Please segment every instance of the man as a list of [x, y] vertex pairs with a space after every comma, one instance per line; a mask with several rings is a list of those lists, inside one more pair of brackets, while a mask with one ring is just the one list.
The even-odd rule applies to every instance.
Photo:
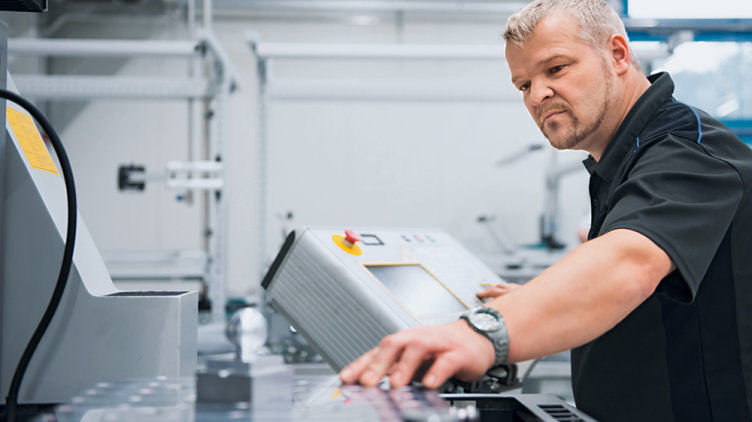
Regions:
[[607, 421], [690, 420], [750, 421], [752, 370], [752, 235], [752, 151], [722, 125], [706, 114], [672, 98], [673, 83], [667, 73], [645, 78], [630, 50], [624, 27], [615, 12], [602, 0], [535, 0], [510, 18], [505, 32], [506, 56], [514, 85], [522, 92], [524, 103], [542, 132], [555, 148], [586, 150], [590, 155], [584, 163], [591, 175], [592, 225], [588, 240], [531, 281], [486, 303], [487, 309], [472, 311], [454, 323], [401, 331], [385, 338], [378, 346], [345, 368], [340, 375], [343, 381], [374, 385], [388, 374], [392, 385], [403, 385], [415, 378], [428, 387], [438, 387], [451, 375], [467, 381], [478, 377], [499, 361], [518, 362], [572, 349], [573, 390], [578, 407], [593, 417]]

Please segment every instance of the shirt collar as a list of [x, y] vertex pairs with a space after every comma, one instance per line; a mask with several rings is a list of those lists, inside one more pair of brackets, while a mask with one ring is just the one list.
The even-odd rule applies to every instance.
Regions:
[[616, 171], [628, 152], [634, 148], [638, 136], [647, 123], [649, 119], [658, 108], [672, 97], [674, 84], [669, 74], [664, 72], [648, 76], [651, 85], [632, 107], [605, 149], [600, 161], [596, 161], [590, 154], [583, 162], [587, 170], [591, 175], [595, 173], [608, 182], [612, 180]]

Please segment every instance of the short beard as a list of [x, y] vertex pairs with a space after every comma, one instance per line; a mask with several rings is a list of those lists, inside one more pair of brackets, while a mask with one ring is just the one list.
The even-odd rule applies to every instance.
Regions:
[[607, 78], [605, 78], [602, 90], [604, 93], [603, 100], [599, 108], [598, 114], [596, 118], [592, 120], [590, 124], [586, 126], [581, 126], [581, 122], [572, 112], [569, 108], [562, 110], [564, 113], [568, 114], [572, 121], [573, 132], [569, 135], [557, 142], [553, 142], [545, 131], [543, 121], [539, 127], [541, 131], [555, 149], [562, 150], [568, 150], [573, 149], [585, 139], [598, 129], [605, 119], [608, 110], [614, 102], [613, 93], [613, 81]]

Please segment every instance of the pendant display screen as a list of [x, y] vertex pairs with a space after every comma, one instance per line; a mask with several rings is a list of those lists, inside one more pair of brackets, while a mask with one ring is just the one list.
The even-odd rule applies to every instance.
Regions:
[[420, 318], [424, 318], [444, 314], [458, 313], [467, 310], [466, 306], [432, 275], [421, 266], [416, 264], [400, 264], [398, 265], [369, 265], [365, 266], [408, 312]]

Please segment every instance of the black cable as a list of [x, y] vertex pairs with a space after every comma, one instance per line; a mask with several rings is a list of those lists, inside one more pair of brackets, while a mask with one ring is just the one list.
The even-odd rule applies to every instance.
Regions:
[[40, 111], [32, 104], [17, 94], [0, 88], [0, 98], [12, 101], [28, 111], [38, 122], [49, 137], [61, 167], [65, 184], [68, 204], [67, 230], [62, 261], [58, 278], [52, 296], [41, 320], [35, 330], [20, 359], [13, 376], [6, 400], [6, 422], [15, 422], [18, 396], [22, 380], [32, 357], [51, 321], [61, 301], [71, 267], [75, 240], [77, 208], [74, 181], [70, 164], [66, 153], [59, 137], [50, 123]]

